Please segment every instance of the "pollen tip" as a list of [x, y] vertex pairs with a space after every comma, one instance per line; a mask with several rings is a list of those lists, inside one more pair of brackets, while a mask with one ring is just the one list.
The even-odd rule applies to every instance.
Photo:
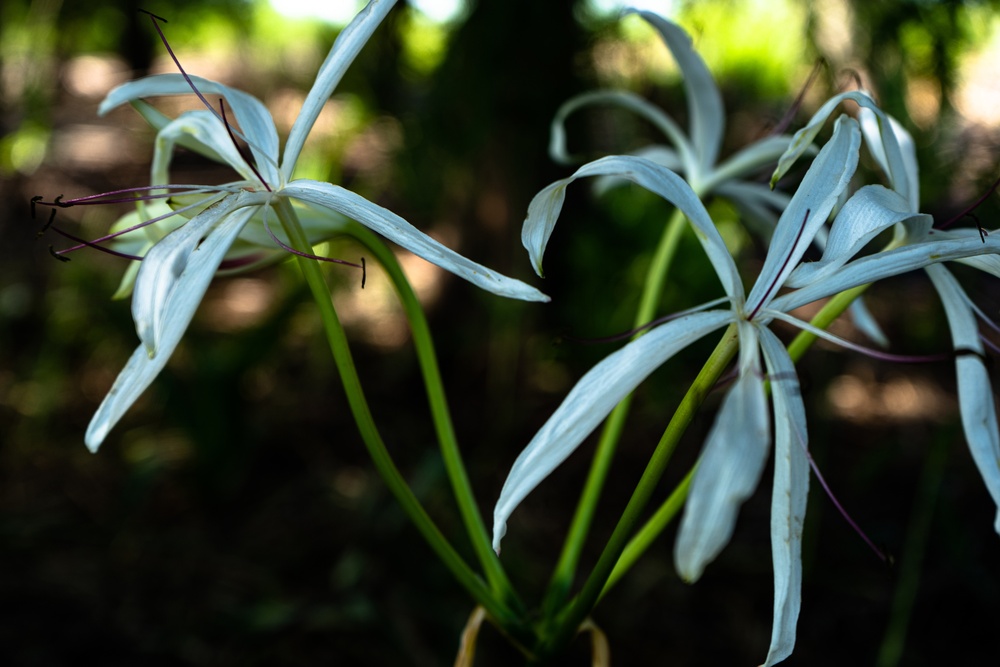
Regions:
[[65, 263], [71, 261], [70, 258], [58, 253], [51, 244], [49, 247], [49, 251], [52, 256], [58, 260]]
[[366, 282], [366, 260], [362, 255], [361, 260], [362, 277], [361, 284], [361, 289], [364, 289]]

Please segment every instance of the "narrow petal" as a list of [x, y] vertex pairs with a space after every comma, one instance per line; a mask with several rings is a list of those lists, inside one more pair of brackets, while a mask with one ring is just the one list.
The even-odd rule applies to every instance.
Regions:
[[[677, 173], [683, 173], [685, 168], [678, 152], [664, 146], [656, 145], [651, 145], [629, 153], [629, 155], [649, 160]], [[595, 179], [593, 190], [595, 194], [600, 195], [612, 188], [627, 184], [627, 179], [612, 176], [602, 176]]]
[[902, 153], [895, 135], [890, 129], [889, 119], [867, 94], [857, 91], [850, 91], [833, 96], [815, 113], [806, 126], [796, 133], [787, 151], [781, 158], [771, 180], [772, 187], [809, 148], [822, 127], [837, 106], [846, 99], [852, 100], [862, 107], [872, 110], [879, 130], [877, 134], [881, 139], [881, 151], [885, 158], [891, 187], [907, 200], [911, 201], [908, 173]]
[[637, 13], [658, 30], [682, 72], [688, 106], [691, 129], [690, 136], [703, 174], [707, 173], [716, 161], [722, 139], [725, 117], [721, 94], [710, 72], [702, 59], [692, 47], [691, 39], [685, 31], [675, 24], [652, 12], [641, 11]]
[[743, 224], [765, 241], [769, 240], [773, 234], [780, 215], [791, 201], [791, 196], [783, 192], [771, 189], [764, 184], [745, 181], [734, 180], [721, 183], [714, 191], [715, 195], [728, 199], [738, 210]]
[[742, 297], [743, 289], [736, 267], [719, 233], [699, 198], [687, 183], [675, 173], [651, 161], [636, 157], [624, 156], [608, 156], [582, 166], [571, 176], [551, 184], [535, 195], [529, 206], [528, 214], [522, 229], [522, 241], [538, 274], [542, 275], [541, 263], [542, 257], [564, 202], [566, 187], [578, 178], [590, 176], [615, 176], [629, 180], [669, 201], [683, 212], [691, 224], [728, 295]]
[[150, 354], [145, 340], [134, 352], [91, 421], [84, 440], [91, 451], [96, 451], [110, 430], [152, 382], [165, 365], [182, 337], [225, 253], [253, 213], [253, 208], [246, 208], [230, 215], [220, 222], [196, 249], [191, 251], [184, 266], [180, 268], [172, 290], [164, 296], [164, 301], [161, 305], [163, 325], [156, 342], [156, 354]]
[[681, 129], [674, 120], [653, 104], [633, 93], [626, 91], [594, 91], [575, 96], [561, 106], [552, 120], [549, 150], [550, 156], [557, 162], [564, 164], [573, 164], [580, 161], [577, 157], [570, 155], [566, 147], [565, 119], [572, 113], [580, 108], [588, 105], [607, 104], [622, 107], [631, 111], [648, 121], [668, 138], [676, 150], [682, 164], [689, 171], [696, 171], [699, 163], [693, 148]]
[[855, 327], [870, 340], [885, 350], [889, 347], [889, 340], [868, 308], [864, 299], [860, 297], [852, 302], [849, 308], [849, 312]]
[[[919, 196], [919, 180], [915, 146], [912, 136], [891, 116], [885, 114], [889, 126], [898, 143], [907, 185], [905, 189], [909, 210], [918, 212], [920, 203]], [[873, 110], [863, 107], [859, 111], [858, 117], [865, 140], [870, 152], [879, 164], [885, 174], [891, 175], [892, 169], [886, 155], [885, 146], [880, 135], [882, 126]]]
[[[189, 76], [198, 89], [211, 103], [213, 97], [222, 96], [231, 108], [239, 130], [251, 149], [258, 169], [272, 187], [279, 183], [277, 168], [278, 150], [278, 136], [273, 120], [266, 108], [257, 98], [239, 90], [231, 88], [220, 83], [195, 76]], [[163, 74], [143, 78], [123, 84], [112, 90], [101, 103], [97, 112], [102, 115], [122, 104], [146, 97], [193, 94], [190, 86], [181, 74]]]
[[251, 193], [242, 192], [238, 195], [228, 197], [207, 209], [183, 226], [167, 235], [147, 253], [138, 273], [134, 290], [132, 309], [138, 335], [151, 357], [161, 353], [165, 332], [173, 326], [178, 301], [193, 300], [192, 313], [202, 294], [191, 288], [191, 280], [204, 280], [205, 287], [235, 237], [229, 240], [217, 261], [207, 248], [215, 248], [215, 244], [209, 245], [209, 240], [219, 238], [215, 227], [235, 217], [240, 220], [239, 230], [254, 213], [254, 208], [246, 208], [236, 217], [234, 212], [259, 200]]
[[869, 185], [861, 188], [850, 198], [838, 214], [831, 227], [822, 257], [819, 261], [802, 264], [796, 268], [785, 284], [789, 287], [800, 287], [831, 275], [861, 251], [867, 244], [884, 231], [898, 224], [905, 226], [908, 239], [924, 239], [933, 224], [932, 216], [915, 213], [904, 199], [895, 192], [879, 185]]
[[219, 157], [248, 181], [256, 182], [256, 175], [237, 149], [222, 122], [207, 110], [196, 110], [181, 114], [158, 132], [155, 143], [154, 156], [151, 167], [151, 183], [156, 184], [170, 183], [169, 168], [175, 144], [193, 142], [210, 150], [197, 152], [204, 154], [213, 154]]
[[763, 667], [768, 667], [782, 661], [791, 654], [795, 644], [797, 619], [800, 611], [802, 570], [801, 545], [807, 502], [810, 471], [806, 452], [808, 447], [806, 417], [795, 367], [784, 346], [769, 329], [759, 327], [760, 341], [771, 383], [775, 427], [775, 464], [771, 512], [771, 535], [774, 576], [774, 616], [770, 648]]
[[943, 262], [960, 260], [980, 255], [1000, 254], [1000, 239], [988, 235], [983, 243], [978, 236], [939, 238], [935, 235], [929, 241], [918, 243], [860, 258], [846, 264], [838, 271], [824, 280], [811, 283], [804, 287], [774, 299], [769, 309], [788, 312], [802, 306], [851, 288]]
[[549, 301], [548, 297], [536, 289], [518, 280], [504, 276], [464, 257], [423, 233], [398, 215], [369, 201], [353, 192], [331, 184], [302, 179], [292, 182], [282, 190], [283, 194], [308, 203], [329, 208], [368, 227], [393, 242], [434, 264], [488, 291], [502, 296], [529, 301]]
[[[152, 105], [143, 100], [133, 100], [130, 104], [147, 122], [150, 126], [159, 132], [174, 120], [161, 112]], [[228, 160], [224, 158], [213, 150], [193, 137], [182, 134], [176, 137], [175, 144], [181, 146], [221, 164], [229, 164]], [[167, 181], [154, 181], [154, 183], [162, 183]]]
[[691, 486], [675, 545], [675, 566], [682, 579], [692, 583], [700, 577], [704, 569], [726, 545], [731, 537], [741, 505], [755, 490], [766, 462], [770, 435], [767, 399], [758, 357], [759, 352], [753, 325], [745, 321], [740, 323], [740, 375], [724, 398], [715, 422], [707, 438]]
[[762, 168], [776, 163], [788, 148], [792, 138], [786, 135], [766, 137], [740, 150], [715, 168], [711, 174], [702, 185], [706, 191], [715, 188], [718, 184], [735, 179], [745, 178], [753, 176]]
[[293, 125], [286, 143], [281, 165], [281, 172], [284, 182], [291, 180], [295, 166], [306, 139], [323, 108], [343, 76], [379, 25], [394, 5], [397, 0], [371, 0], [339, 34], [319, 71], [313, 84]]
[[854, 173], [858, 162], [861, 133], [855, 120], [842, 115], [836, 122], [833, 135], [814, 160], [778, 222], [764, 265], [747, 300], [747, 311], [751, 312], [763, 305], [776, 294], [812, 242], [818, 229], [823, 226]]
[[493, 547], [499, 554], [501, 541], [506, 532], [506, 521], [523, 499], [573, 452], [605, 418], [615, 406], [657, 368], [673, 355], [693, 342], [728, 323], [732, 316], [728, 311], [710, 311], [689, 315], [659, 326], [605, 358], [585, 374], [517, 458], [506, 480], [494, 510]]
[[954, 347], [958, 352], [969, 351], [976, 354], [961, 353], [956, 356], [959, 404], [964, 432], [972, 455], [986, 486], [998, 509], [994, 527], [1000, 534], [1000, 438], [992, 386], [982, 357], [983, 350], [974, 313], [968, 303], [967, 297], [955, 278], [945, 267], [936, 265], [927, 267], [927, 272], [939, 294], [948, 320]]

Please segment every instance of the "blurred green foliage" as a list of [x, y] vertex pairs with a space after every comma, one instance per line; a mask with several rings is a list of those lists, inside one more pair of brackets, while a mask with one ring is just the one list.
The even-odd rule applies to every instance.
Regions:
[[[451, 659], [470, 606], [395, 508], [365, 459], [306, 297], [291, 266], [277, 266], [253, 277], [219, 280], [172, 363], [97, 456], [86, 453], [81, 437], [91, 414], [136, 341], [126, 304], [108, 301], [123, 267], [113, 258], [81, 252], [67, 265], [52, 260], [26, 205], [31, 195], [84, 194], [144, 183], [152, 134], [128, 114], [98, 120], [96, 103], [71, 76], [83, 55], [96, 57], [122, 80], [172, 67], [136, 2], [7, 0], [0, 7], [0, 410], [0, 658], [5, 664], [54, 665], [101, 659], [106, 664], [220, 665], [291, 664], [439, 665]], [[402, 3], [352, 66], [302, 161], [304, 173], [360, 191], [491, 267], [530, 279], [518, 229], [532, 194], [568, 172], [547, 157], [548, 125], [557, 106], [573, 94], [601, 86], [630, 87], [684, 120], [686, 104], [664, 49], [640, 22], [616, 20], [574, 0], [479, 0], [455, 24], [435, 24]], [[925, 1], [812, 3], [714, 0], [680, 3], [679, 16], [720, 81], [731, 118], [725, 151], [765, 133], [781, 118], [819, 57], [829, 64], [796, 120], [857, 73], [918, 139], [926, 210], [946, 219], [984, 192], [997, 173], [999, 117], [990, 124], [964, 117], [970, 62], [997, 41], [996, 2]], [[940, 663], [960, 644], [965, 661], [990, 664], [999, 583], [991, 507], [956, 427], [951, 366], [912, 369], [868, 365], [845, 352], [817, 349], [803, 363], [815, 456], [854, 517], [902, 562], [907, 530], [925, 456], [935, 446], [948, 451], [924, 559], [900, 665]], [[670, 210], [664, 202], [628, 186], [596, 199], [583, 184], [572, 187], [547, 263], [543, 289], [555, 298], [547, 307], [502, 302], [446, 278], [428, 305], [459, 434], [486, 513], [515, 455], [580, 374], [613, 347], [562, 341], [562, 336], [599, 337], [628, 329], [645, 264]], [[766, 648], [771, 601], [766, 492], [747, 505], [734, 542], [696, 587], [683, 586], [671, 571], [669, 536], [599, 608], [596, 621], [608, 631], [616, 663], [751, 664]], [[295, 110], [339, 28], [313, 21], [284, 19], [267, 3], [238, 0], [170, 0], [141, 6], [170, 20], [166, 31], [178, 56], [197, 74], [207, 67], [262, 98], [282, 118]], [[895, 582], [815, 490], [807, 528], [805, 593], [798, 649], [788, 665], [869, 664], [884, 639]], [[363, 378], [393, 454], [448, 535], [461, 535], [436, 452], [414, 359], [406, 344], [377, 344], [392, 322], [361, 317], [353, 326]], [[586, 448], [525, 504], [504, 555], [513, 579], [533, 597], [544, 585], [586, 470]], [[680, 393], [701, 363], [696, 349], [643, 387], [594, 539], [607, 533]], [[853, 421], [835, 413], [828, 386], [848, 374], [887, 387], [899, 377], [943, 387], [941, 412], [899, 420]], [[872, 306], [900, 351], [940, 351], [948, 334], [923, 282], [903, 278], [873, 292]], [[570, 139], [588, 156], [627, 151], [659, 138], [643, 123], [609, 108], [574, 117]], [[687, 239], [661, 307], [664, 313], [712, 298], [719, 290], [693, 239]], [[761, 254], [760, 243], [741, 233], [725, 201], [710, 208], [749, 267]], [[100, 211], [81, 221], [60, 212], [59, 224], [97, 236], [121, 211]], [[265, 285], [267, 297], [250, 318], [233, 315], [231, 294]], [[477, 665], [516, 664], [516, 654], [487, 632]], [[192, 178], [226, 178], [214, 167], [179, 153], [175, 171]], [[693, 431], [674, 471], [676, 481], [701, 444]], [[989, 314], [1000, 308], [995, 293], [971, 287]], [[977, 214], [986, 228], [996, 227], [995, 196]], [[348, 297], [357, 286], [333, 274]], [[583, 649], [566, 664], [586, 664]]]

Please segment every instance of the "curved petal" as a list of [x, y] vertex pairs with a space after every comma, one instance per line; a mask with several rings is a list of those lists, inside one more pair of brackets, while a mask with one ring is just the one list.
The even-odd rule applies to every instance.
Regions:
[[691, 129], [690, 134], [695, 153], [701, 167], [700, 172], [707, 173], [717, 159], [724, 129], [725, 117], [721, 95], [715, 82], [705, 63], [693, 48], [690, 36], [677, 25], [650, 11], [636, 12], [658, 30], [682, 72], [688, 106]]
[[685, 213], [729, 296], [742, 295], [744, 290], [734, 263], [718, 231], [697, 195], [681, 177], [662, 166], [642, 158], [626, 156], [608, 156], [582, 166], [571, 176], [551, 184], [536, 194], [529, 205], [528, 214], [522, 229], [522, 242], [528, 252], [537, 274], [542, 275], [541, 259], [564, 202], [566, 187], [578, 178], [589, 176], [616, 176], [632, 181], [669, 201]]
[[773, 234], [781, 212], [786, 208], [791, 199], [790, 195], [780, 191], [772, 190], [764, 184], [737, 180], [722, 182], [714, 191], [715, 195], [728, 199], [739, 211], [743, 224], [767, 242]]
[[927, 266], [927, 272], [939, 294], [948, 320], [954, 347], [957, 352], [956, 361], [959, 403], [963, 427], [970, 451], [986, 486], [998, 509], [994, 527], [1000, 534], [1000, 436], [992, 387], [983, 360], [983, 347], [979, 339], [978, 329], [974, 314], [967, 302], [967, 297], [955, 278], [944, 266]]
[[810, 166], [796, 192], [779, 219], [763, 267], [747, 300], [747, 311], [752, 312], [768, 302], [784, 283], [835, 206], [841, 193], [846, 189], [857, 165], [859, 154], [860, 132], [856, 121], [842, 115], [836, 122], [833, 135]]
[[727, 311], [711, 311], [692, 314], [659, 326], [605, 358], [585, 374], [517, 458], [505, 482], [494, 509], [493, 548], [499, 554], [501, 541], [506, 532], [506, 521], [523, 499], [573, 452], [619, 403], [657, 368], [681, 349], [731, 321], [732, 315]]
[[[252, 151], [257, 167], [270, 186], [275, 187], [279, 182], [277, 169], [278, 147], [278, 136], [273, 120], [266, 108], [257, 98], [244, 92], [207, 79], [191, 75], [190, 79], [203, 96], [222, 96], [231, 108], [238, 127], [237, 136], [242, 136]], [[191, 87], [182, 74], [161, 74], [147, 77], [126, 83], [112, 90], [101, 103], [97, 112], [102, 115], [122, 104], [146, 97], [193, 94]]]
[[160, 305], [163, 323], [156, 342], [155, 354], [150, 354], [146, 340], [135, 350], [93, 418], [86, 432], [85, 441], [90, 451], [96, 451], [110, 430], [146, 389], [163, 368], [182, 337], [224, 255], [253, 213], [252, 207], [233, 213], [220, 222], [197, 248], [191, 250], [184, 266], [172, 267], [179, 270], [170, 292], [164, 295], [165, 299]]
[[838, 214], [831, 227], [822, 258], [818, 261], [799, 265], [784, 284], [790, 287], [800, 287], [829, 275], [836, 271], [859, 252], [880, 233], [898, 224], [904, 224], [909, 239], [924, 239], [933, 224], [933, 218], [928, 215], [914, 213], [907, 202], [898, 194], [879, 185], [869, 185], [861, 188], [850, 198]]
[[[150, 357], [158, 355], [163, 347], [162, 342], [166, 331], [172, 327], [178, 301], [193, 300], [195, 307], [202, 295], [191, 289], [190, 280], [201, 279], [201, 274], [215, 257], [207, 253], [209, 241], [217, 238], [217, 226], [230, 221], [236, 211], [259, 201], [259, 197], [246, 192], [227, 197], [196, 216], [186, 224], [167, 235], [150, 249], [143, 261], [137, 276], [132, 303], [132, 310], [138, 336], [145, 346]], [[205, 287], [235, 236], [226, 245], [205, 278]], [[240, 231], [255, 211], [252, 207], [238, 214]], [[215, 241], [208, 248], [215, 248]]]
[[759, 351], [755, 326], [743, 320], [740, 324], [740, 375], [725, 397], [705, 444], [690, 489], [675, 545], [675, 566], [682, 579], [692, 583], [699, 578], [707, 564], [713, 560], [728, 542], [734, 529], [740, 506], [752, 494], [758, 483], [766, 461], [770, 436], [767, 399], [759, 363]]
[[392, 8], [397, 0], [371, 0], [339, 34], [321, 67], [297, 117], [290, 131], [282, 159], [281, 172], [285, 183], [292, 178], [295, 166], [306, 139], [324, 106], [345, 73], [381, 22]]
[[896, 190], [905, 200], [910, 201], [910, 190], [905, 162], [895, 135], [891, 130], [888, 118], [867, 94], [857, 91], [850, 91], [833, 96], [815, 113], [806, 126], [796, 133], [787, 151], [780, 159], [771, 181], [772, 188], [801, 155], [805, 153], [834, 109], [845, 99], [850, 99], [862, 107], [872, 110], [879, 130], [878, 135], [881, 139], [881, 150], [886, 159], [887, 171], [892, 189]]
[[954, 261], [976, 256], [1000, 253], [1000, 240], [988, 235], [984, 242], [975, 236], [963, 238], [944, 238], [918, 243], [860, 258], [846, 264], [838, 271], [821, 281], [817, 281], [797, 290], [780, 296], [771, 302], [769, 309], [786, 312], [851, 288], [946, 261]]
[[806, 511], [810, 471], [806, 453], [808, 446], [805, 410], [794, 365], [782, 343], [769, 329], [761, 327], [757, 330], [771, 383], [775, 429], [775, 464], [771, 512], [771, 537], [775, 592], [772, 635], [768, 654], [763, 667], [769, 667], [790, 656], [795, 644], [797, 619], [800, 611], [802, 570], [801, 555], [802, 535]]
[[[664, 146], [652, 145], [631, 152], [630, 155], [649, 160], [677, 173], [683, 173], [684, 167], [682, 160], [677, 152]], [[593, 187], [594, 194], [600, 195], [612, 188], [626, 184], [628, 180], [612, 176], [602, 176], [596, 178]]]
[[855, 327], [870, 340], [882, 348], [887, 349], [890, 343], [888, 338], [883, 331], [867, 306], [863, 297], [859, 297], [850, 304], [849, 312]]
[[[131, 105], [147, 122], [158, 133], [174, 120], [143, 100], [132, 100]], [[204, 144], [187, 135], [181, 134], [176, 137], [176, 144], [219, 163], [228, 165], [229, 161]], [[153, 181], [153, 183], [163, 183], [167, 181]]]
[[257, 177], [237, 149], [221, 121], [207, 110], [196, 110], [183, 113], [165, 126], [158, 132], [155, 143], [154, 156], [151, 167], [151, 184], [169, 184], [169, 168], [175, 144], [193, 142], [198, 145], [206, 147], [208, 151], [198, 150], [200, 154], [216, 155], [248, 181], [255, 182]]
[[328, 208], [362, 224], [402, 247], [483, 289], [502, 296], [529, 301], [549, 301], [548, 297], [536, 289], [518, 280], [504, 276], [464, 257], [423, 233], [398, 215], [369, 201], [353, 192], [331, 184], [301, 179], [292, 182], [282, 190], [282, 194], [312, 204]]
[[627, 91], [594, 91], [575, 96], [563, 104], [558, 110], [552, 122], [549, 152], [554, 161], [564, 164], [573, 164], [580, 160], [569, 154], [566, 147], [565, 119], [573, 112], [584, 106], [598, 104], [607, 104], [619, 106], [631, 111], [648, 121], [659, 130], [672, 142], [680, 157], [681, 162], [690, 173], [698, 170], [698, 160], [693, 148], [682, 131], [673, 120], [659, 108], [635, 94]]
[[[907, 182], [906, 192], [908, 206], [911, 211], [919, 211], [919, 186], [918, 165], [916, 157], [915, 145], [911, 135], [891, 116], [887, 114], [888, 126], [894, 135], [899, 146], [903, 169]], [[891, 175], [892, 169], [887, 158], [884, 144], [881, 138], [882, 125], [874, 112], [867, 108], [863, 107], [859, 110], [858, 119], [870, 152], [879, 164], [884, 173]]]

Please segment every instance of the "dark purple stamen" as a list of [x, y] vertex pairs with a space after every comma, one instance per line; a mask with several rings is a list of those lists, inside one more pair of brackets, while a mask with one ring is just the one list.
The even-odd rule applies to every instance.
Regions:
[[935, 227], [939, 229], [948, 229], [959, 220], [966, 216], [972, 216], [975, 220], [983, 243], [985, 243], [985, 236], [989, 234], [972, 213], [992, 194], [1000, 187], [1000, 178], [998, 178], [983, 195], [972, 204], [960, 213], [944, 223]]
[[361, 264], [356, 264], [345, 260], [334, 258], [323, 257], [313, 254], [299, 251], [283, 242], [273, 233], [265, 215], [263, 221], [265, 229], [272, 240], [284, 250], [294, 255], [304, 258], [350, 266], [354, 268], [358, 268], [362, 270], [362, 287], [363, 289], [366, 281], [366, 266], [364, 257], [361, 258]]
[[[807, 209], [804, 218], [789, 252], [776, 275], [781, 276], [791, 259], [807, 225], [808, 220], [812, 209]], [[759, 311], [763, 304], [767, 302], [771, 295], [778, 287], [777, 277], [771, 284], [754, 309], [747, 318], [747, 321], [751, 321]]]
[[60, 195], [50, 202], [43, 201], [41, 196], [32, 197], [32, 213], [34, 217], [34, 205], [38, 205], [62, 208], [69, 208], [74, 206], [131, 203], [138, 201], [149, 201], [169, 198], [179, 193], [163, 193], [138, 196], [119, 197], [116, 195], [145, 192], [153, 193], [159, 190], [184, 190], [178, 194], [199, 194], [214, 191], [202, 185], [165, 184], [128, 188], [71, 199], [62, 202], [63, 195]]
[[824, 59], [820, 58], [816, 62], [806, 82], [788, 110], [771, 131], [772, 136], [778, 135], [785, 131], [791, 123], [801, 107], [804, 97], [813, 84], [820, 71], [825, 68], [827, 63]]
[[98, 241], [89, 241], [69, 233], [57, 227], [52, 227], [53, 231], [81, 245], [59, 251], [52, 251], [57, 257], [65, 261], [69, 261], [69, 258], [63, 256], [67, 253], [85, 247], [89, 247], [114, 256], [131, 260], [140, 260], [144, 258], [137, 256], [124, 253], [99, 245]]
[[51, 226], [53, 222], [56, 215], [56, 209], [51, 209], [49, 218], [45, 225], [41, 228], [37, 234], [38, 237], [42, 237]]

